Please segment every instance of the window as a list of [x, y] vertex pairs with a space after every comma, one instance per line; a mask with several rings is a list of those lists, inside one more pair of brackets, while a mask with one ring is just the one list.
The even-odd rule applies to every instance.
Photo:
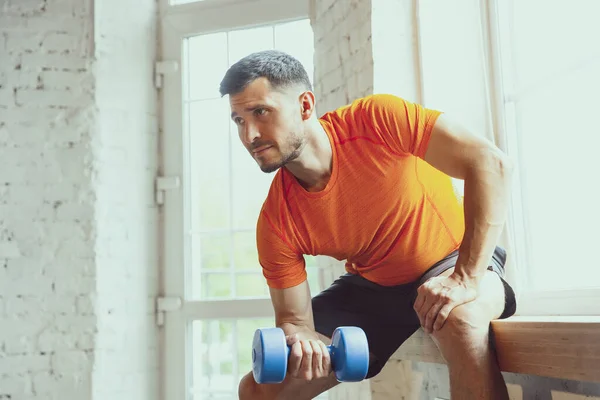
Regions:
[[[274, 326], [272, 307], [256, 250], [255, 228], [259, 212], [274, 175], [262, 173], [238, 139], [237, 129], [230, 120], [229, 101], [218, 94], [219, 84], [229, 66], [251, 52], [273, 48], [283, 50], [297, 57], [306, 67], [312, 81], [313, 33], [308, 17], [308, 5], [288, 4], [284, 9], [274, 0], [258, 0], [247, 10], [248, 2], [227, 2], [225, 11], [213, 3], [207, 8], [202, 8], [202, 1], [183, 12], [163, 5], [162, 26], [162, 59], [179, 64], [178, 71], [164, 74], [162, 91], [164, 175], [180, 177], [181, 190], [165, 192], [164, 209], [164, 265], [166, 296], [181, 299], [181, 307], [167, 311], [165, 321], [165, 398], [183, 400], [236, 399], [239, 379], [251, 370], [251, 348], [254, 331], [258, 328]], [[311, 290], [314, 294], [321, 290], [316, 257], [305, 257]]]
[[[600, 48], [598, 42], [600, 31], [596, 16], [600, 14], [600, 3], [592, 0], [578, 0], [570, 2], [545, 2], [528, 0], [522, 1], [499, 2], [500, 45], [503, 51], [501, 59], [505, 89], [504, 103], [511, 128], [507, 133], [510, 141], [515, 141], [520, 165], [525, 225], [527, 229], [527, 277], [529, 285], [533, 290], [558, 290], [600, 287], [600, 263], [595, 252], [600, 221], [600, 193], [594, 183], [598, 181], [597, 153], [600, 146], [600, 138], [589, 118], [597, 112], [600, 105]], [[531, 29], [529, 21], [536, 21], [536, 29]]]
[[[230, 110], [227, 98], [220, 98], [218, 85], [228, 67], [246, 55], [255, 51], [274, 48], [283, 50], [299, 58], [309, 70], [312, 80], [312, 29], [307, 19], [246, 29], [199, 35], [185, 39], [183, 45], [183, 81], [185, 141], [184, 163], [187, 167], [184, 176], [185, 188], [190, 188], [185, 231], [189, 233], [190, 297], [197, 300], [238, 299], [269, 296], [257, 260], [255, 230], [257, 217], [274, 174], [262, 174], [237, 137], [237, 129], [229, 118]], [[316, 274], [311, 274], [309, 280], [312, 287], [317, 288]], [[307, 268], [315, 266], [313, 258], [307, 258]], [[211, 59], [207, 63], [207, 53]], [[298, 42], [297, 37], [305, 38]]]
[[423, 102], [428, 106], [452, 112], [470, 128], [493, 140], [518, 163], [509, 224], [512, 256], [516, 261], [517, 276], [510, 280], [519, 282], [523, 297], [519, 307], [519, 314], [598, 314], [600, 310], [592, 305], [600, 299], [600, 264], [594, 252], [599, 236], [596, 231], [600, 223], [600, 192], [596, 188], [600, 169], [595, 162], [600, 142], [600, 135], [592, 119], [600, 105], [597, 95], [600, 90], [600, 48], [597, 44], [600, 28], [595, 18], [600, 12], [600, 4], [593, 0], [547, 2], [540, 0], [502, 0], [487, 2], [463, 0], [448, 4], [427, 0], [419, 0], [419, 27], [423, 81]]

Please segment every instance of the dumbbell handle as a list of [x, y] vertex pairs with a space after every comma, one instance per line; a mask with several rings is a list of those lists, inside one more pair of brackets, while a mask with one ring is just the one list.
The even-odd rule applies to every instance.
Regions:
[[[330, 356], [331, 362], [331, 369], [334, 370], [335, 368], [334, 364], [333, 363], [333, 358], [335, 349], [330, 345], [326, 345], [327, 350]], [[289, 358], [290, 353], [291, 351], [291, 347], [290, 345], [286, 345], [286, 358], [290, 359]]]

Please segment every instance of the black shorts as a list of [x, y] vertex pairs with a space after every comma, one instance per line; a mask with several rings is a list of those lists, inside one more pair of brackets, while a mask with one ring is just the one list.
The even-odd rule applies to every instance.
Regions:
[[[420, 323], [417, 315], [413, 308], [419, 286], [431, 277], [439, 275], [450, 268], [454, 267], [458, 257], [458, 251], [454, 251], [429, 269], [415, 282], [389, 287], [379, 285], [357, 275], [349, 274], [342, 275], [326, 289], [312, 299], [312, 306], [316, 331], [330, 338], [337, 326], [358, 326], [364, 330], [368, 340], [370, 351], [375, 357], [370, 364], [367, 379], [377, 375], [390, 357], [402, 343], [420, 328]], [[504, 285], [505, 291], [505, 307], [500, 319], [508, 318], [516, 312], [516, 301], [514, 292], [504, 279], [505, 273], [504, 267], [506, 259], [506, 251], [498, 246], [494, 253], [488, 269], [498, 273]]]

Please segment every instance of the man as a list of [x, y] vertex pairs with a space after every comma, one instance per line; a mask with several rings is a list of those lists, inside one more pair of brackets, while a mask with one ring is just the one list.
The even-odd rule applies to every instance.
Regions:
[[[371, 355], [367, 379], [377, 374], [394, 351], [420, 327], [430, 333], [448, 364], [453, 399], [508, 399], [507, 391], [489, 340], [490, 320], [511, 316], [515, 310], [514, 292], [502, 278], [506, 252], [495, 245], [503, 228], [508, 199], [511, 166], [505, 155], [487, 141], [471, 133], [439, 111], [431, 110], [391, 95], [371, 95], [319, 117], [315, 114], [315, 97], [303, 66], [294, 58], [282, 52], [266, 51], [250, 54], [229, 68], [221, 84], [221, 95], [230, 95], [231, 117], [237, 126], [240, 139], [263, 172], [277, 172], [257, 222], [257, 244], [260, 263], [270, 290], [277, 326], [283, 329], [291, 346], [288, 375], [282, 384], [258, 385], [250, 372], [240, 381], [239, 396], [243, 399], [309, 399], [337, 385], [326, 346], [335, 327], [343, 325], [359, 326], [367, 333]], [[347, 273], [311, 300], [302, 254], [327, 255], [346, 261]], [[455, 195], [450, 176], [465, 181], [464, 203]]]

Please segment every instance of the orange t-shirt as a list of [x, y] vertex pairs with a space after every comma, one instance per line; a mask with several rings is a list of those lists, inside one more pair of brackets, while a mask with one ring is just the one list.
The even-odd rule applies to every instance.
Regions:
[[325, 188], [318, 192], [307, 192], [286, 168], [281, 168], [274, 178], [257, 223], [257, 244], [260, 263], [268, 285], [273, 288], [288, 288], [301, 283], [307, 278], [303, 254], [331, 256], [339, 260], [346, 260], [346, 270], [384, 286], [398, 285], [416, 280], [432, 265], [459, 247], [464, 231], [464, 216], [461, 199], [456, 195], [450, 177], [434, 168], [423, 160], [433, 126], [440, 113], [391, 95], [381, 94], [367, 96], [322, 116], [319, 120], [327, 133], [333, 150], [332, 175]]

